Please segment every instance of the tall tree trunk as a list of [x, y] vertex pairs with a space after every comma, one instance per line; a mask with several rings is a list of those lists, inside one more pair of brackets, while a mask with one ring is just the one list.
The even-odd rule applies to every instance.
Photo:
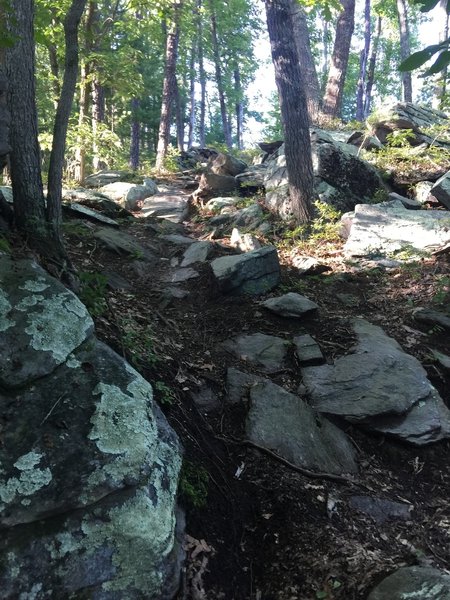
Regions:
[[101, 161], [98, 138], [99, 138], [99, 126], [105, 122], [105, 90], [103, 86], [99, 81], [97, 77], [95, 77], [92, 82], [91, 88], [92, 92], [92, 106], [91, 110], [92, 122], [92, 136], [93, 166], [94, 172], [104, 167]]
[[136, 97], [131, 102], [132, 119], [131, 130], [130, 157], [129, 164], [131, 169], [136, 170], [138, 169], [140, 160], [140, 134], [141, 126], [139, 118], [139, 114], [140, 102]]
[[243, 149], [243, 127], [244, 115], [243, 96], [239, 66], [236, 65], [233, 72], [234, 78], [234, 83], [236, 99], [236, 103], [235, 107], [236, 113], [236, 140], [238, 149]]
[[53, 101], [55, 109], [56, 110], [58, 102], [61, 92], [61, 88], [59, 78], [59, 66], [57, 56], [57, 50], [55, 44], [49, 44], [47, 47], [49, 58], [50, 67], [51, 75], [51, 83], [54, 97]]
[[203, 27], [201, 8], [202, 10], [202, 0], [198, 0], [197, 8], [198, 20], [198, 60], [199, 80], [201, 93], [200, 94], [200, 107], [199, 130], [199, 144], [202, 149], [205, 145], [205, 131], [206, 109], [206, 73], [204, 65]]
[[281, 113], [285, 137], [285, 152], [292, 212], [298, 222], [303, 223], [309, 221], [312, 216], [313, 182], [313, 172], [306, 97], [296, 49], [293, 41], [294, 35], [290, 11], [290, 0], [265, 0], [266, 14], [276, 81], [280, 100]]
[[218, 92], [223, 131], [226, 145], [228, 149], [232, 149], [232, 142], [230, 125], [227, 112], [225, 96], [225, 91], [223, 81], [218, 39], [217, 30], [217, 21], [213, 1], [209, 0], [211, 15], [211, 32], [213, 53], [217, 88]]
[[[410, 38], [407, 7], [406, 0], [397, 0], [398, 19], [400, 36], [400, 55], [403, 62], [410, 54]], [[403, 98], [405, 102], [412, 102], [412, 77], [410, 71], [403, 71], [401, 75], [403, 91]]]
[[47, 220], [50, 225], [55, 243], [62, 244], [60, 233], [60, 227], [62, 215], [61, 207], [62, 197], [62, 179], [67, 130], [76, 84], [78, 72], [78, 30], [82, 15], [86, 4], [86, 0], [73, 0], [64, 21], [65, 45], [65, 67], [62, 87], [55, 118], [52, 148], [50, 158], [48, 177], [47, 212]]
[[177, 78], [175, 75], [175, 96], [174, 100], [176, 115], [176, 123], [177, 145], [179, 152], [184, 152], [184, 131], [183, 102], [181, 97], [180, 90]]
[[377, 22], [376, 33], [373, 42], [371, 55], [368, 64], [364, 106], [364, 119], [367, 119], [370, 112], [372, 97], [372, 91], [374, 83], [376, 62], [379, 44], [381, 35], [382, 17], [378, 15]]
[[166, 38], [166, 49], [162, 101], [156, 161], [156, 169], [160, 171], [163, 167], [169, 143], [172, 107], [175, 99], [176, 89], [176, 67], [178, 55], [179, 29], [179, 20], [181, 8], [181, 0], [177, 0], [172, 4], [173, 10], [173, 15], [171, 25]]
[[341, 0], [343, 11], [339, 16], [337, 22], [335, 40], [327, 84], [324, 96], [322, 108], [323, 113], [332, 117], [336, 118], [340, 116], [344, 86], [348, 63], [351, 40], [354, 28], [355, 0]]
[[326, 87], [327, 77], [329, 69], [329, 38], [328, 40], [329, 32], [329, 26], [328, 22], [325, 18], [322, 20], [323, 26], [322, 36], [323, 56], [323, 60], [321, 70], [321, 79], [320, 88], [322, 96], [323, 96]]
[[311, 48], [309, 33], [305, 12], [296, 0], [290, 0], [292, 21], [299, 62], [305, 84], [305, 90], [307, 101], [309, 119], [311, 123], [315, 123], [319, 115], [320, 95], [320, 91], [316, 68]]
[[[444, 108], [443, 104], [445, 103], [446, 99], [447, 88], [448, 66], [445, 66], [439, 74], [435, 92], [435, 97], [433, 100], [433, 105], [435, 108], [442, 109]], [[447, 0], [440, 0], [438, 5], [440, 26], [439, 35], [439, 43], [444, 42], [449, 36], [449, 17], [447, 13]]]
[[189, 72], [189, 115], [188, 138], [188, 144], [187, 142], [188, 149], [192, 147], [194, 138], [195, 122], [196, 99], [195, 98], [195, 68], [196, 50], [195, 43], [192, 44], [191, 52]]
[[367, 67], [369, 55], [371, 38], [371, 9], [370, 0], [365, 0], [364, 23], [365, 23], [364, 36], [364, 47], [360, 55], [360, 66], [356, 98], [356, 120], [362, 122], [364, 119], [364, 92], [367, 73]]

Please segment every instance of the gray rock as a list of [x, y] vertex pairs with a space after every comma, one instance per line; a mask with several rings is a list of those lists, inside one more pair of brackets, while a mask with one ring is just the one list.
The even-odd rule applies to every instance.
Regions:
[[107, 249], [120, 255], [122, 254], [149, 261], [155, 261], [156, 258], [152, 252], [137, 242], [134, 237], [122, 231], [120, 231], [102, 227], [98, 229], [93, 235], [102, 242]]
[[338, 474], [357, 472], [355, 453], [350, 442], [343, 432], [330, 422], [313, 411], [303, 400], [271, 382], [257, 384], [250, 389], [251, 407], [247, 417], [246, 430], [248, 438], [254, 442], [276, 452], [284, 458], [295, 464], [308, 469]]
[[177, 224], [181, 223], [188, 217], [188, 195], [175, 189], [170, 189], [166, 192], [162, 192], [144, 200], [141, 211], [145, 216], [151, 216]]
[[413, 315], [414, 319], [420, 322], [433, 326], [437, 326], [445, 329], [450, 330], [450, 313], [446, 313], [430, 309], [420, 307], [414, 310]]
[[322, 263], [313, 257], [304, 256], [298, 255], [300, 256], [295, 256], [292, 260], [292, 264], [300, 275], [317, 275], [331, 270], [331, 267]]
[[349, 236], [344, 247], [344, 251], [347, 256], [371, 256], [376, 255], [380, 258], [405, 252], [408, 258], [419, 256], [425, 252], [431, 253], [434, 249], [450, 242], [449, 214], [444, 211], [422, 210], [406, 210], [400, 201], [393, 201], [374, 205], [356, 205]]
[[221, 407], [221, 403], [219, 398], [217, 394], [207, 385], [204, 382], [195, 392], [191, 392], [191, 396], [194, 402], [198, 409], [206, 413], [214, 411]]
[[3, 195], [4, 199], [10, 204], [13, 204], [13, 194], [12, 187], [8, 186], [0, 186], [0, 191]]
[[300, 366], [310, 366], [323, 364], [325, 360], [320, 348], [316, 341], [308, 334], [294, 337], [293, 341], [296, 349], [296, 353]]
[[389, 200], [395, 200], [400, 201], [405, 208], [411, 210], [418, 210], [422, 208], [421, 203], [416, 200], [406, 197], [400, 195], [400, 194], [393, 192], [388, 194]]
[[205, 205], [205, 209], [216, 212], [226, 207], [232, 207], [236, 205], [241, 199], [237, 197], [218, 197], [210, 199]]
[[238, 183], [241, 188], [250, 189], [259, 189], [264, 187], [264, 183], [266, 172], [266, 167], [266, 164], [256, 165], [250, 169], [235, 176]]
[[450, 171], [442, 176], [435, 184], [430, 190], [430, 194], [436, 198], [440, 203], [448, 209], [450, 209]]
[[262, 209], [259, 204], [255, 204], [239, 211], [233, 215], [232, 221], [235, 226], [248, 229], [254, 229], [258, 227], [261, 223], [264, 217], [264, 213]]
[[306, 315], [318, 310], [318, 305], [306, 297], [293, 292], [289, 292], [279, 297], [274, 297], [260, 303], [262, 306], [275, 313], [281, 316], [289, 318], [301, 318]]
[[351, 507], [372, 517], [376, 523], [381, 524], [394, 519], [406, 520], [410, 519], [412, 507], [410, 504], [395, 502], [379, 498], [367, 496], [351, 496], [349, 503]]
[[269, 373], [275, 372], [283, 368], [289, 346], [289, 342], [278, 337], [259, 333], [248, 335], [243, 335], [227, 340], [221, 344], [221, 348], [227, 351], [241, 360], [261, 368], [264, 372]]
[[188, 280], [199, 277], [199, 273], [193, 269], [189, 267], [185, 268], [179, 268], [174, 272], [169, 274], [164, 277], [164, 281], [171, 283], [181, 283]]
[[438, 365], [447, 371], [450, 371], [450, 356], [449, 356], [438, 351], [434, 349], [431, 349], [432, 354]]
[[104, 186], [108, 184], [122, 181], [133, 174], [129, 172], [122, 170], [102, 170], [85, 178], [84, 185], [89, 188], [98, 188]]
[[195, 243], [196, 241], [195, 239], [190, 237], [178, 234], [167, 234], [161, 236], [161, 239], [176, 245], [188, 246]]
[[355, 131], [349, 137], [346, 141], [346, 143], [356, 146], [358, 148], [368, 150], [378, 150], [382, 148], [381, 142], [374, 136], [368, 134], [367, 132]]
[[213, 173], [203, 173], [201, 176], [198, 189], [192, 194], [194, 201], [209, 197], [217, 196], [219, 194], [232, 192], [237, 189], [238, 184], [234, 176], [226, 175], [220, 175]]
[[234, 228], [231, 235], [230, 240], [230, 246], [237, 248], [242, 252], [249, 252], [255, 250], [261, 249], [261, 244], [258, 239], [250, 234], [246, 233], [241, 236], [238, 229]]
[[207, 167], [210, 172], [222, 176], [234, 176], [244, 172], [247, 168], [247, 164], [244, 162], [228, 154], [220, 153], [209, 159]]
[[112, 219], [123, 218], [134, 218], [131, 212], [128, 211], [121, 207], [105, 195], [99, 192], [83, 188], [77, 188], [73, 189], [63, 189], [63, 203], [70, 205], [74, 203], [83, 205], [100, 212]]
[[51, 277], [32, 260], [14, 260], [6, 256], [0, 256], [0, 384], [7, 388], [19, 387], [49, 374], [93, 333], [93, 321], [87, 310], [77, 297], [59, 282]]
[[405, 353], [397, 342], [385, 334], [382, 329], [361, 319], [354, 319], [354, 327], [358, 342], [354, 353], [337, 359], [334, 365], [315, 366], [302, 369], [303, 380], [314, 408], [323, 413], [338, 415], [353, 423], [358, 423], [369, 429], [389, 434], [405, 441], [418, 445], [430, 443], [450, 436], [450, 413], [440, 397], [427, 378], [425, 370], [416, 358]]
[[250, 388], [257, 383], [265, 382], [269, 382], [269, 380], [257, 375], [243, 372], [233, 367], [227, 368], [226, 383], [227, 394], [226, 399], [229, 404], [237, 404], [244, 400], [248, 399]]
[[213, 249], [213, 244], [208, 241], [198, 241], [200, 242], [195, 242], [188, 247], [183, 256], [183, 259], [181, 263], [181, 267], [185, 267], [189, 266], [198, 262], [204, 262], [208, 257], [211, 253]]
[[429, 199], [430, 193], [434, 183], [430, 181], [421, 181], [416, 184], [413, 189], [413, 193], [414, 197], [420, 204], [424, 204]]
[[221, 291], [225, 293], [241, 293], [255, 295], [259, 295], [268, 292], [279, 283], [280, 275], [280, 267], [276, 249], [272, 246], [266, 246], [260, 249], [236, 256], [229, 256], [217, 258], [211, 262], [212, 270]]
[[450, 577], [447, 573], [431, 567], [412, 566], [400, 568], [381, 582], [368, 596], [368, 600], [450, 600]]
[[117, 181], [119, 182], [110, 183], [100, 188], [99, 191], [124, 208], [131, 211], [136, 211], [141, 209], [145, 199], [156, 194], [158, 190], [157, 186], [152, 181], [152, 185], [147, 186]]
[[73, 203], [69, 204], [62, 204], [62, 207], [65, 212], [71, 213], [76, 216], [81, 217], [87, 218], [110, 226], [118, 227], [119, 225], [116, 221], [90, 208], [77, 203]]

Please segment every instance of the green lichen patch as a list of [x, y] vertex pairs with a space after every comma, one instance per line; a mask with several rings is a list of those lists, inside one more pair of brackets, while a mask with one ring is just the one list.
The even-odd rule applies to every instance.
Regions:
[[[17, 477], [12, 477], [5, 481], [0, 482], [0, 499], [3, 504], [9, 504], [13, 502], [17, 496], [31, 496], [39, 490], [49, 484], [52, 479], [52, 475], [49, 468], [42, 469], [37, 467], [44, 455], [30, 451], [29, 453], [20, 457], [13, 465], [21, 474]], [[0, 508], [3, 508], [0, 503]]]
[[31, 292], [42, 292], [50, 287], [48, 282], [42, 277], [38, 277], [34, 280], [30, 280], [26, 281], [23, 285], [19, 286], [19, 289], [24, 290]]
[[14, 325], [14, 322], [8, 317], [8, 313], [12, 310], [12, 306], [4, 292], [0, 288], [0, 332], [5, 331]]

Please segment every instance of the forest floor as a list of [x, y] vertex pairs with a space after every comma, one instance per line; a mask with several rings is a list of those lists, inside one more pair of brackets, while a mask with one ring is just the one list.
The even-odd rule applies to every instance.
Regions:
[[[260, 332], [288, 338], [303, 332], [313, 335], [330, 361], [350, 351], [354, 338], [348, 321], [358, 315], [381, 327], [421, 361], [445, 402], [450, 406], [450, 375], [434, 363], [430, 349], [449, 352], [448, 334], [436, 327], [431, 329], [414, 321], [411, 312], [416, 305], [439, 308], [448, 300], [443, 283], [450, 272], [448, 257], [425, 259], [388, 272], [377, 269], [358, 271], [343, 260], [340, 244], [316, 244], [313, 252], [333, 269], [324, 275], [299, 277], [291, 267], [292, 249], [277, 239], [282, 267], [282, 284], [268, 296], [289, 291], [304, 293], [320, 306], [319, 315], [302, 322], [286, 319], [261, 311], [256, 298], [224, 296], [217, 289], [207, 263], [195, 267], [201, 277], [184, 282], [185, 298], [168, 300], [163, 291], [169, 285], [164, 280], [172, 258], [181, 256], [185, 248], [160, 241], [156, 221], [146, 218], [122, 228], [167, 259], [148, 266], [146, 277], [130, 269], [130, 259], [110, 252], [74, 227], [68, 228], [66, 238], [72, 259], [81, 272], [114, 272], [128, 282], [127, 289], [107, 289], [104, 306], [96, 318], [97, 335], [130, 360], [154, 386], [156, 398], [186, 449], [180, 496], [186, 512], [186, 572], [180, 598], [239, 600], [362, 600], [379, 580], [400, 566], [423, 563], [450, 569], [449, 440], [424, 448], [401, 445], [381, 435], [368, 435], [346, 424], [346, 431], [357, 449], [360, 468], [359, 484], [345, 484], [305, 477], [273, 457], [245, 445], [246, 405], [226, 405], [225, 368], [240, 365], [220, 348], [220, 343], [236, 334]], [[351, 507], [350, 498], [363, 495], [405, 503], [411, 508], [407, 520], [395, 519], [381, 523]], [[293, 358], [289, 367], [271, 378], [288, 390], [296, 390], [302, 378]], [[197, 238], [205, 233], [198, 221], [185, 223], [184, 233]], [[209, 391], [202, 407], [193, 399], [205, 386]], [[342, 293], [353, 299], [343, 305]], [[227, 251], [219, 246], [217, 256]]]

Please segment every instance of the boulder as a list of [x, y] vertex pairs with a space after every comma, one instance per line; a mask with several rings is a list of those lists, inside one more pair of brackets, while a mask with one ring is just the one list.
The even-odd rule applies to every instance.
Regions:
[[256, 229], [260, 225], [264, 218], [264, 214], [263, 210], [259, 204], [256, 203], [252, 205], [240, 210], [233, 214], [232, 218], [232, 222], [234, 226], [242, 228], [251, 229]]
[[444, 206], [448, 209], [450, 209], [450, 171], [446, 173], [434, 184], [429, 193], [435, 198]]
[[347, 144], [353, 145], [360, 149], [369, 150], [378, 150], [382, 148], [382, 144], [376, 137], [365, 132], [355, 131], [349, 137], [346, 141]]
[[249, 392], [252, 386], [259, 382], [269, 382], [269, 380], [257, 375], [243, 372], [233, 367], [227, 368], [226, 381], [226, 390], [227, 392], [226, 399], [229, 404], [237, 404], [242, 401], [248, 399]]
[[311, 257], [303, 255], [297, 255], [292, 258], [292, 266], [295, 268], [299, 275], [317, 275], [332, 270], [331, 267], [322, 263], [314, 257]]
[[230, 246], [238, 248], [242, 252], [249, 252], [255, 250], [261, 249], [261, 244], [257, 238], [248, 233], [241, 235], [238, 229], [234, 228], [231, 235], [230, 240]]
[[247, 168], [247, 164], [244, 162], [228, 154], [220, 153], [219, 154], [210, 158], [207, 167], [208, 171], [217, 175], [228, 176], [235, 176], [244, 172]]
[[283, 144], [284, 142], [281, 140], [275, 140], [277, 141], [267, 142], [259, 142], [258, 145], [261, 150], [268, 155], [270, 155], [277, 151]]
[[409, 599], [420, 600], [450, 600], [450, 577], [447, 573], [431, 567], [425, 566], [414, 566], [400, 568], [381, 582], [368, 596], [368, 600], [405, 600]]
[[419, 307], [414, 310], [413, 314], [414, 320], [424, 323], [433, 327], [436, 326], [450, 331], [450, 312], [443, 312], [427, 308]]
[[211, 263], [214, 276], [222, 292], [227, 293], [258, 295], [268, 292], [278, 284], [280, 279], [280, 266], [277, 253], [276, 248], [272, 246], [265, 246], [265, 247], [243, 254], [235, 256], [226, 256], [215, 259]]
[[430, 181], [420, 181], [413, 187], [413, 191], [414, 199], [418, 201], [421, 204], [423, 204], [429, 200], [431, 190], [434, 185], [434, 183]]
[[80, 204], [88, 207], [94, 210], [102, 212], [106, 216], [112, 219], [123, 218], [133, 218], [132, 213], [121, 207], [107, 196], [99, 192], [83, 188], [77, 188], [73, 189], [63, 189], [63, 209], [66, 204]]
[[390, 192], [388, 196], [389, 201], [400, 201], [405, 208], [411, 210], [418, 210], [422, 208], [421, 203], [416, 200], [406, 197], [394, 192]]
[[7, 203], [12, 205], [13, 203], [13, 194], [12, 187], [8, 186], [0, 186], [0, 191], [2, 194]]
[[98, 222], [115, 227], [119, 226], [118, 222], [110, 218], [95, 210], [77, 203], [73, 202], [70, 204], [63, 203], [62, 208], [64, 212], [76, 217], [82, 218]]
[[205, 205], [205, 209], [210, 211], [217, 212], [224, 208], [233, 207], [238, 203], [241, 199], [237, 197], [216, 197], [218, 198], [213, 198], [208, 201]]
[[140, 185], [118, 181], [114, 183], [110, 183], [101, 187], [99, 191], [124, 208], [131, 211], [136, 211], [141, 209], [145, 199], [156, 194], [158, 190], [157, 186], [150, 180], [146, 180], [149, 185]]
[[87, 176], [84, 181], [84, 185], [89, 188], [99, 188], [108, 184], [123, 181], [125, 181], [129, 178], [135, 175], [131, 172], [123, 170], [110, 170], [104, 169], [94, 174]]
[[308, 314], [316, 312], [319, 308], [317, 304], [305, 296], [292, 292], [290, 292], [283, 295], [284, 296], [270, 298], [261, 303], [265, 308], [283, 317], [290, 318], [301, 318]]
[[260, 368], [267, 373], [275, 372], [283, 368], [289, 346], [289, 342], [278, 337], [259, 333], [238, 336], [222, 343], [221, 347], [225, 350], [241, 360], [249, 363]]
[[117, 230], [104, 227], [100, 227], [96, 231], [93, 236], [100, 240], [107, 249], [120, 255], [127, 255], [135, 258], [144, 259], [151, 262], [156, 261], [156, 256], [147, 248], [142, 245], [132, 236], [122, 231]]
[[183, 267], [187, 267], [198, 262], [204, 262], [212, 251], [214, 247], [212, 243], [208, 241], [198, 241], [190, 245], [183, 255], [183, 259], [180, 266]]
[[185, 220], [188, 214], [188, 196], [181, 191], [169, 187], [166, 191], [161, 190], [161, 192], [145, 199], [141, 209], [141, 214], [158, 218], [159, 219], [164, 219], [175, 224], [180, 224]]
[[358, 472], [355, 453], [351, 443], [345, 434], [325, 418], [319, 415], [300, 398], [271, 382], [256, 383], [250, 390], [250, 408], [246, 422], [247, 437], [252, 441], [275, 452], [290, 462], [307, 469], [337, 474]]
[[238, 186], [237, 182], [234, 176], [226, 175], [220, 175], [213, 173], [203, 173], [201, 176], [198, 189], [192, 194], [194, 201], [206, 198], [210, 198], [219, 194], [224, 194], [235, 191]]
[[262, 165], [258, 166], [255, 166], [235, 176], [240, 188], [244, 188], [253, 191], [264, 187], [264, 184], [266, 172], [266, 165]]
[[352, 508], [370, 516], [377, 524], [382, 524], [391, 520], [409, 520], [411, 516], [412, 505], [369, 496], [352, 496], [350, 499], [349, 504]]
[[357, 423], [370, 430], [386, 433], [399, 439], [418, 445], [423, 445], [450, 437], [450, 412], [445, 406], [438, 393], [428, 380], [425, 370], [416, 358], [405, 353], [397, 342], [385, 334], [383, 330], [362, 319], [355, 319], [353, 324], [358, 340], [354, 353], [338, 358], [333, 365], [302, 368], [303, 381], [310, 397], [312, 406], [321, 413], [338, 415], [353, 423]]
[[323, 364], [326, 361], [319, 346], [312, 336], [308, 334], [298, 336], [295, 336], [293, 340], [299, 365], [303, 367]]
[[373, 205], [356, 205], [351, 224], [350, 233], [343, 250], [347, 256], [371, 256], [386, 257], [405, 252], [408, 258], [427, 253], [431, 253], [435, 249], [450, 242], [449, 215], [446, 211], [424, 210], [407, 210], [400, 201], [391, 201]]

